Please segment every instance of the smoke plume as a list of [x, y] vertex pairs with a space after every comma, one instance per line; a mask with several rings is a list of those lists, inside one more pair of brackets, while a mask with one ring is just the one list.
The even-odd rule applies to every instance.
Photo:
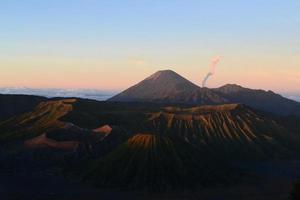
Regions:
[[206, 85], [206, 83], [210, 76], [214, 75], [216, 66], [219, 62], [220, 61], [220, 57], [219, 56], [214, 58], [211, 60], [210, 69], [211, 70], [207, 73], [202, 82], [202, 87], [205, 87]]

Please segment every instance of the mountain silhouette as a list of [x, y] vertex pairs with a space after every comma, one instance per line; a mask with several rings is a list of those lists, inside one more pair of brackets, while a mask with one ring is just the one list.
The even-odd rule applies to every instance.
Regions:
[[226, 99], [225, 99], [212, 91], [206, 88], [201, 88], [196, 85], [175, 72], [171, 70], [163, 70], [157, 72], [135, 85], [131, 87], [117, 95], [108, 100], [110, 101], [123, 102], [148, 102], [171, 103], [198, 104], [217, 104], [226, 102]]
[[228, 84], [221, 87], [212, 89], [199, 87], [193, 83], [171, 70], [163, 70], [157, 72], [135, 85], [131, 87], [111, 98], [107, 101], [122, 102], [151, 102], [169, 104], [203, 105], [209, 105], [233, 103], [244, 104], [257, 109], [267, 112], [274, 113], [278, 115], [300, 115], [300, 103], [286, 98], [271, 91], [267, 91], [245, 88], [235, 84]]
[[241, 86], [234, 84], [228, 84], [218, 88], [212, 90], [232, 103], [242, 103], [250, 106], [254, 108], [273, 113], [280, 115], [300, 115], [300, 103], [286, 98], [269, 90], [270, 91], [266, 91], [259, 89], [253, 89], [245, 88]]

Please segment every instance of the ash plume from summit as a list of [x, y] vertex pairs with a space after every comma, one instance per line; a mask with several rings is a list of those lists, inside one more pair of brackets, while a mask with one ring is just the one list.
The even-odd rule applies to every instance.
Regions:
[[218, 56], [216, 57], [211, 60], [210, 69], [210, 70], [204, 78], [202, 82], [202, 87], [205, 87], [206, 85], [206, 83], [210, 76], [214, 75], [216, 66], [220, 61], [220, 57]]

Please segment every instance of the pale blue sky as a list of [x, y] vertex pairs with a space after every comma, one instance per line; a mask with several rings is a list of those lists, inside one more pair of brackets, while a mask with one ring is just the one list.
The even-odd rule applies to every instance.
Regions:
[[[35, 76], [37, 66], [42, 67], [49, 75], [49, 81], [55, 69], [70, 67], [74, 62], [74, 69], [79, 73], [86, 69], [96, 72], [116, 74], [121, 70], [135, 70], [135, 75], [128, 75], [131, 81], [118, 84], [110, 83], [108, 79], [103, 82], [82, 83], [82, 87], [107, 88], [122, 89], [141, 79], [146, 75], [162, 67], [170, 67], [198, 83], [202, 82], [194, 74], [199, 68], [199, 76], [203, 76], [211, 56], [219, 55], [223, 58], [224, 76], [211, 82], [211, 86], [217, 86], [224, 83], [232, 82], [232, 77], [225, 75], [229, 72], [234, 73], [240, 73], [244, 72], [265, 74], [272, 70], [276, 73], [269, 77], [275, 84], [261, 82], [255, 85], [252, 79], [248, 81], [240, 80], [233, 81], [251, 87], [259, 87], [281, 91], [288, 87], [288, 90], [297, 91], [295, 86], [300, 75], [300, 62], [298, 58], [300, 54], [300, 0], [294, 0], [212, 0], [208, 1], [192, 0], [110, 0], [103, 1], [90, 0], [1, 0], [0, 4], [0, 65], [3, 71], [2, 75], [10, 76], [14, 73], [19, 73], [19, 76], [14, 76], [8, 80], [0, 82], [0, 86], [59, 87], [39, 81], [35, 82], [25, 81], [11, 81], [23, 75], [25, 66], [28, 69], [25, 74]], [[288, 80], [282, 85], [276, 85], [284, 67], [288, 76], [294, 75], [295, 81]], [[128, 60], [136, 60], [136, 65], [141, 64], [140, 72], [136, 72], [137, 68], [132, 68]], [[66, 84], [61, 80], [62, 87], [80, 87], [78, 85]], [[77, 80], [74, 72], [69, 81]], [[56, 60], [54, 70], [52, 60]], [[90, 63], [89, 59], [98, 61]]]

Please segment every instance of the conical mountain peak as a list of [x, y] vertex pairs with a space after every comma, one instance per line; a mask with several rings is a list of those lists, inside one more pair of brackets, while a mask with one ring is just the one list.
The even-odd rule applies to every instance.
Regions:
[[147, 80], [152, 79], [154, 80], [160, 78], [184, 78], [182, 77], [178, 74], [175, 72], [171, 70], [160, 70], [156, 72], [147, 78], [145, 79]]
[[222, 98], [212, 92], [208, 90], [203, 89], [175, 72], [171, 70], [160, 70], [145, 79], [137, 84], [131, 87], [117, 95], [111, 98], [110, 101], [137, 102], [148, 102], [171, 103], [196, 104], [211, 104], [220, 103], [224, 102]]

